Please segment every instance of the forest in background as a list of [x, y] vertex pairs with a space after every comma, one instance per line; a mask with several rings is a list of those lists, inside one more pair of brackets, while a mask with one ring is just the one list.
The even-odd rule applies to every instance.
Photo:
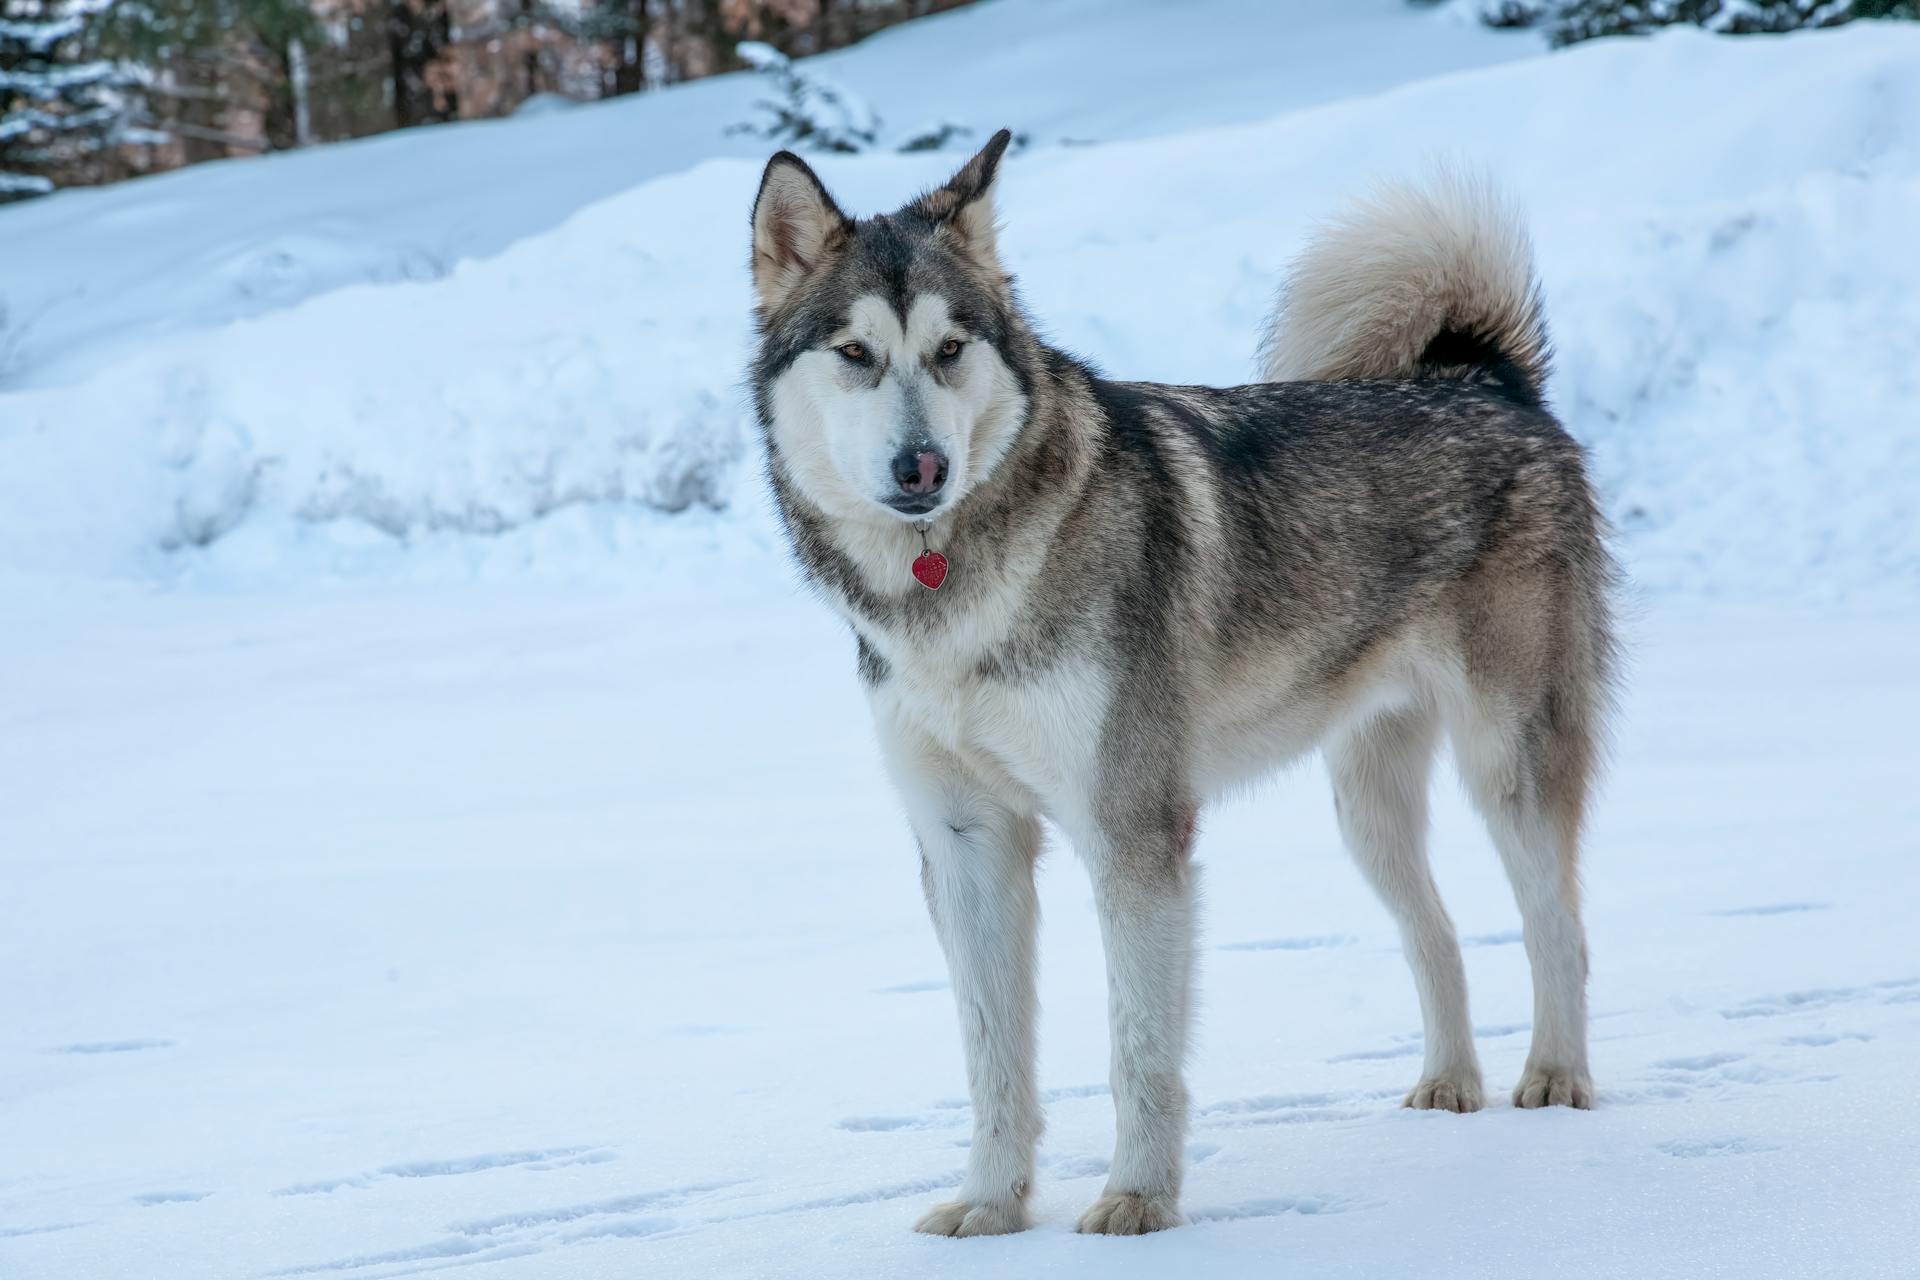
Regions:
[[[862, 149], [861, 106], [795, 72], [789, 60], [844, 47], [896, 23], [964, 5], [972, 0], [0, 0], [0, 202], [221, 159], [320, 144], [417, 126], [512, 114], [532, 102], [589, 101], [642, 92], [750, 65], [770, 75], [782, 97], [767, 137], [816, 149]], [[1920, 17], [1920, 0], [1410, 0], [1410, 6], [1457, 3], [1491, 26], [1538, 28], [1554, 46], [1688, 22], [1727, 35], [1776, 32], [1875, 17]]]
[[841, 48], [898, 22], [958, 7], [971, 0], [0, 0], [0, 200], [45, 193], [59, 186], [97, 184], [207, 161], [362, 137], [395, 129], [511, 114], [544, 94], [584, 102], [647, 91], [746, 66], [759, 44], [792, 58]]

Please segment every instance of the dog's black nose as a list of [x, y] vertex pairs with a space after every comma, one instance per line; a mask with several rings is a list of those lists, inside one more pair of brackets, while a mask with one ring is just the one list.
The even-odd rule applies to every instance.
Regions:
[[893, 461], [892, 470], [901, 492], [908, 495], [929, 496], [940, 492], [948, 476], [948, 460], [944, 454], [932, 448], [908, 448], [898, 453]]

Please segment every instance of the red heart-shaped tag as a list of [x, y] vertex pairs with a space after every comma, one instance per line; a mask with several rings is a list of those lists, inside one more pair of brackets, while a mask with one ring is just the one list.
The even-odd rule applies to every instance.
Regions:
[[941, 586], [948, 571], [948, 560], [943, 554], [929, 549], [922, 552], [912, 563], [912, 574], [925, 587], [931, 590], [936, 590]]

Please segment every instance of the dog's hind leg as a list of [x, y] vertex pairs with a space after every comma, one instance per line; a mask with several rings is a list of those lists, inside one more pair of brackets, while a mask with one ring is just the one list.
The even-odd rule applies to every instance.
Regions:
[[1554, 646], [1524, 679], [1483, 679], [1450, 719], [1457, 763], [1468, 789], [1488, 825], [1518, 902], [1534, 988], [1532, 1047], [1512, 1099], [1517, 1107], [1592, 1106], [1593, 1089], [1587, 1051], [1587, 943], [1581, 916], [1577, 860], [1582, 816], [1596, 749], [1598, 678], [1568, 667], [1567, 646]]
[[1341, 830], [1352, 856], [1395, 920], [1418, 993], [1424, 1025], [1424, 1067], [1421, 1079], [1405, 1099], [1406, 1107], [1476, 1112], [1483, 1103], [1482, 1079], [1473, 1044], [1462, 958], [1457, 936], [1430, 873], [1426, 849], [1428, 782], [1437, 742], [1437, 716], [1430, 707], [1420, 705], [1379, 714], [1336, 736], [1325, 747]]
[[962, 1036], [973, 1115], [973, 1134], [966, 1175], [956, 1200], [936, 1205], [917, 1222], [915, 1230], [949, 1237], [999, 1234], [1023, 1230], [1043, 1117], [1035, 1080], [1035, 976], [1038, 906], [1033, 873], [1041, 842], [1038, 819], [1015, 809], [971, 776], [961, 762], [926, 741], [882, 728], [883, 741], [920, 847], [923, 888], [937, 935], [945, 953]]

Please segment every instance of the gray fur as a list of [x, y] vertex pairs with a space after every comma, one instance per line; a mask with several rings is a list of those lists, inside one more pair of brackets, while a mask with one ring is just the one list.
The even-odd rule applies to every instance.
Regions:
[[[1040, 1125], [1032, 1084], [1031, 822], [1051, 817], [1087, 858], [1108, 949], [1120, 1142], [1107, 1189], [1081, 1229], [1129, 1234], [1176, 1224], [1186, 1097], [1180, 1075], [1191, 996], [1195, 818], [1203, 802], [1325, 743], [1348, 844], [1401, 927], [1427, 1022], [1427, 1066], [1407, 1105], [1473, 1111], [1481, 1102], [1457, 941], [1424, 864], [1427, 765], [1444, 731], [1514, 880], [1536, 978], [1536, 1040], [1515, 1102], [1590, 1105], [1576, 855], [1608, 699], [1614, 650], [1607, 603], [1614, 576], [1581, 450], [1543, 406], [1546, 336], [1518, 222], [1481, 186], [1401, 189], [1337, 226], [1292, 272], [1268, 348], [1269, 367], [1322, 377], [1221, 389], [1110, 381], [1037, 339], [995, 254], [991, 195], [1003, 136], [942, 188], [885, 217], [847, 219], [796, 157], [771, 161], [754, 222], [762, 340], [752, 374], [773, 491], [804, 575], [856, 630], [860, 673], [921, 848], [928, 900], [955, 973], [977, 1122], [967, 1184], [921, 1226], [942, 1235], [1019, 1229]], [[859, 299], [883, 298], [904, 332], [920, 298], [944, 299], [952, 331], [1004, 376], [977, 429], [994, 462], [920, 530], [877, 505], [826, 494], [798, 456], [813, 444], [781, 411], [801, 387], [835, 405], [899, 380], [905, 406], [988, 366], [933, 366], [905, 346], [844, 369], [820, 358]], [[923, 590], [906, 571], [924, 536], [953, 566], [940, 591]]]

